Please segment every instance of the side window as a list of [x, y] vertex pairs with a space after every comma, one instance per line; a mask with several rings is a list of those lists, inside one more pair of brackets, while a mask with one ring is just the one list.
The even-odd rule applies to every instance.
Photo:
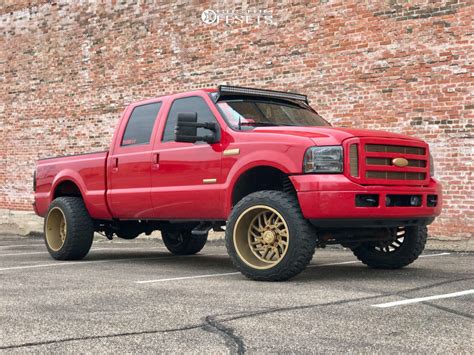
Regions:
[[158, 102], [135, 107], [129, 119], [122, 139], [121, 146], [126, 146], [144, 144], [149, 144], [154, 124], [161, 106], [161, 102]]
[[[201, 97], [194, 96], [175, 100], [172, 105], [169, 112], [162, 140], [163, 142], [174, 141], [175, 137], [174, 131], [176, 126], [178, 113], [191, 112], [197, 112], [198, 122], [217, 122], [217, 121], [207, 104]], [[197, 133], [200, 136], [208, 135], [209, 131], [199, 127]]]

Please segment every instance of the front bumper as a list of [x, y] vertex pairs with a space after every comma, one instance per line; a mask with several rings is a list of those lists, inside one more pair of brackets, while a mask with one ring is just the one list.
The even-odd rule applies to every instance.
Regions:
[[[390, 186], [378, 185], [364, 186], [353, 182], [341, 174], [328, 174], [324, 175], [309, 174], [289, 176], [297, 192], [298, 198], [304, 217], [311, 220], [315, 224], [326, 222], [338, 222], [335, 220], [348, 220], [355, 221], [372, 220], [376, 226], [384, 221], [411, 221], [411, 224], [428, 224], [441, 213], [442, 205], [442, 199], [441, 184], [434, 179], [431, 179], [428, 186]], [[409, 206], [400, 207], [386, 206], [386, 195], [418, 195], [422, 197], [421, 206]], [[379, 196], [379, 205], [375, 207], [356, 207], [356, 196], [360, 194], [374, 194]], [[429, 195], [437, 195], [437, 204], [433, 207], [428, 206], [427, 199]]]

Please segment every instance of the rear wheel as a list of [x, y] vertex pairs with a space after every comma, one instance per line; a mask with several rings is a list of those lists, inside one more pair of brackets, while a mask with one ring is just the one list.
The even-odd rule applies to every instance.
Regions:
[[192, 255], [197, 253], [202, 250], [202, 249], [206, 243], [208, 235], [207, 233], [203, 235], [193, 235], [190, 229], [184, 230], [162, 230], [161, 233], [163, 241], [166, 247], [172, 254], [179, 255]]
[[46, 245], [49, 252], [54, 259], [61, 260], [76, 260], [84, 258], [90, 250], [92, 244], [94, 231], [93, 219], [92, 221], [82, 199], [77, 197], [59, 197], [52, 202], [50, 206], [44, 222], [44, 236]]
[[249, 278], [261, 281], [281, 281], [289, 279], [303, 271], [312, 258], [316, 244], [316, 232], [309, 223], [302, 215], [297, 199], [289, 194], [278, 191], [260, 191], [249, 195], [241, 200], [234, 208], [229, 218], [226, 229], [226, 244], [229, 255], [236, 268]]
[[397, 269], [408, 265], [415, 261], [423, 251], [427, 240], [427, 230], [426, 226], [416, 227], [399, 227], [393, 231], [393, 237], [390, 241], [372, 242], [363, 243], [352, 249], [353, 253], [360, 261], [372, 268], [391, 269]]

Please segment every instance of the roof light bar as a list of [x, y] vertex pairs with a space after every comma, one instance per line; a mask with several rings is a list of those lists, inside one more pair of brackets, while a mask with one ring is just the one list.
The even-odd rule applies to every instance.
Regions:
[[280, 91], [259, 89], [243, 87], [220, 85], [218, 88], [218, 96], [216, 102], [220, 98], [226, 96], [238, 94], [253, 96], [262, 96], [272, 98], [291, 99], [301, 101], [303, 101], [308, 104], [308, 100], [306, 95], [299, 94]]

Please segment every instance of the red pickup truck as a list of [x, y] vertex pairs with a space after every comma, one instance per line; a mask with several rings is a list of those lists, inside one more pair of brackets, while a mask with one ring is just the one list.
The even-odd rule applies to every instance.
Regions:
[[337, 243], [350, 248], [361, 261], [371, 267], [393, 269], [409, 265], [422, 253], [427, 237], [427, 226], [441, 213], [441, 186], [433, 177], [433, 166], [427, 143], [419, 139], [387, 132], [333, 127], [309, 106], [306, 96], [294, 93], [229, 86], [221, 86], [217, 89], [206, 89], [160, 97], [134, 103], [126, 108], [116, 129], [109, 151], [42, 159], [37, 162], [34, 179], [36, 213], [45, 218], [44, 231], [46, 245], [53, 258], [62, 260], [81, 259], [89, 252], [95, 231], [127, 240], [158, 229], [169, 252], [180, 255], [195, 254], [203, 248], [210, 230], [225, 230], [227, 250], [234, 265], [247, 277], [257, 280], [286, 280], [301, 272], [311, 260], [316, 247]]

